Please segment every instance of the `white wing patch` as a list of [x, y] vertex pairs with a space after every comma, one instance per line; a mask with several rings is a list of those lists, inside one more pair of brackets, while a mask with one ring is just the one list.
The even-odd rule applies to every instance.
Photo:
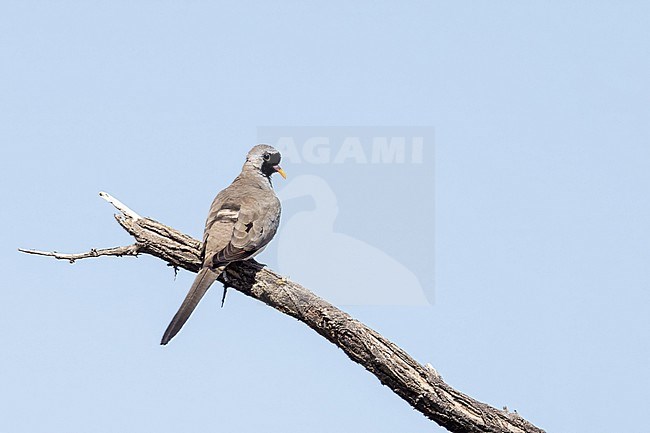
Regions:
[[223, 208], [218, 211], [216, 215], [216, 220], [226, 220], [237, 221], [239, 214], [239, 210], [231, 209], [227, 208]]

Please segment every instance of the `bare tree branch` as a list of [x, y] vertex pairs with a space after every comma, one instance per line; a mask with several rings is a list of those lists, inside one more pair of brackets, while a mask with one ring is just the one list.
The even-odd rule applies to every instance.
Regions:
[[[433, 421], [453, 432], [492, 432], [543, 433], [542, 429], [536, 427], [515, 413], [497, 409], [474, 399], [454, 389], [448, 385], [430, 364], [423, 366], [392, 342], [300, 285], [254, 263], [248, 262], [239, 262], [229, 265], [225, 271], [229, 286], [276, 309], [301, 321], [344, 351], [349, 358], [361, 365], [412, 406]], [[115, 216], [119, 224], [137, 240], [134, 245], [74, 254], [51, 253], [29, 250], [19, 250], [27, 253], [48, 256], [73, 261], [79, 259], [104, 255], [136, 255], [140, 253], [150, 254], [165, 261], [171, 266], [197, 272], [201, 265], [201, 242], [151, 219], [141, 217], [116, 199], [105, 193], [101, 193], [101, 197], [112, 203], [122, 214]]]

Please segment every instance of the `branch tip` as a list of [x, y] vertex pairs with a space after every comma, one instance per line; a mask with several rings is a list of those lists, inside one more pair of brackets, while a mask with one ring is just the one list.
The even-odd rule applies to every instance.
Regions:
[[103, 191], [99, 193], [99, 196], [111, 204], [123, 214], [127, 217], [131, 218], [136, 221], [142, 218], [142, 217], [132, 210], [127, 206], [120, 201], [109, 194]]

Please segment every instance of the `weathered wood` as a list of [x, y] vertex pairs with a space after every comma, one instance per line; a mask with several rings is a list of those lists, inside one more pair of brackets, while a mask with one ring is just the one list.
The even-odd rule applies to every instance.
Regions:
[[[445, 383], [432, 367], [421, 365], [400, 348], [378, 333], [300, 285], [254, 263], [240, 262], [229, 265], [226, 270], [228, 286], [237, 290], [301, 321], [344, 351], [350, 359], [358, 363], [373, 374], [384, 384], [424, 415], [452, 432], [544, 432], [516, 414], [497, 409], [463, 394]], [[120, 225], [135, 238], [136, 244], [118, 251], [124, 254], [116, 254], [116, 249], [96, 250], [76, 255], [69, 255], [36, 251], [24, 251], [34, 254], [46, 255], [72, 261], [83, 258], [103, 255], [150, 254], [165, 261], [171, 266], [197, 272], [201, 265], [201, 242], [151, 219], [141, 217], [114, 198], [112, 202], [123, 214], [115, 216]]]

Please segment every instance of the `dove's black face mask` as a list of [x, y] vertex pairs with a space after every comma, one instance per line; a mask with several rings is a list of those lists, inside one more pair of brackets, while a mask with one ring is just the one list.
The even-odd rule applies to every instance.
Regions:
[[277, 172], [281, 158], [281, 155], [278, 153], [264, 153], [264, 160], [261, 169], [262, 173], [268, 177]]

